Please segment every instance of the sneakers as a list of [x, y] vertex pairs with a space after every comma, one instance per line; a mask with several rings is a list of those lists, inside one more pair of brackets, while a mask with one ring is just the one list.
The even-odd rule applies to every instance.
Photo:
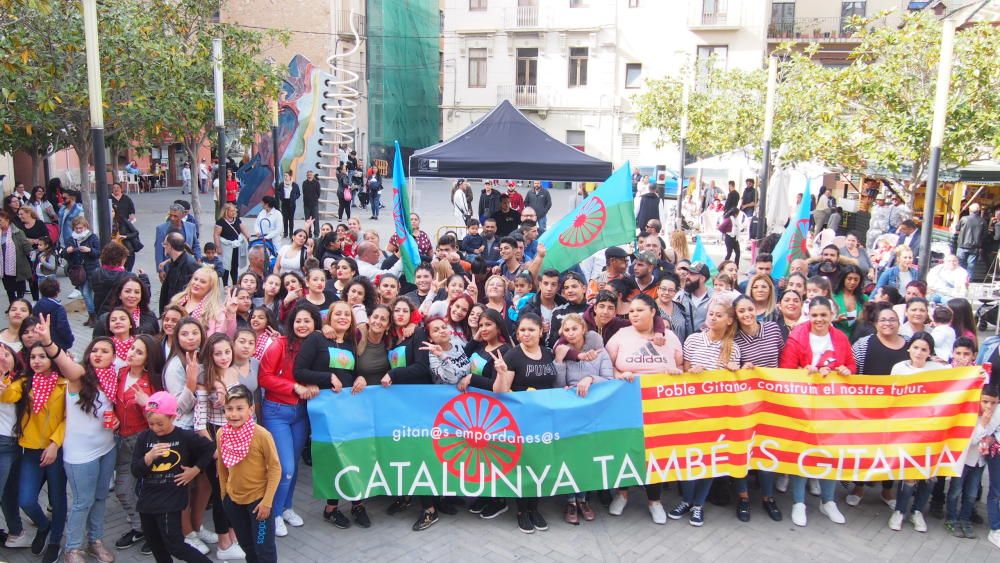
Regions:
[[66, 551], [63, 557], [63, 561], [66, 563], [86, 563], [86, 558], [85, 554], [82, 550], [78, 549], [73, 549]]
[[218, 548], [216, 558], [221, 561], [238, 560], [246, 559], [246, 554], [237, 542], [233, 542], [227, 549]]
[[897, 511], [893, 511], [893, 512], [889, 519], [888, 523], [888, 527], [892, 530], [896, 531], [900, 531], [902, 527], [904, 516], [901, 512]]
[[426, 529], [438, 522], [439, 518], [436, 510], [432, 512], [428, 509], [421, 512], [421, 513], [417, 520], [412, 527], [412, 531], [421, 531]]
[[518, 529], [522, 532], [527, 534], [531, 534], [535, 532], [535, 528], [533, 523], [529, 512], [518, 512], [517, 519]]
[[691, 506], [687, 502], [681, 501], [673, 510], [669, 511], [668, 516], [670, 519], [679, 520], [691, 510]]
[[588, 502], [584, 500], [585, 501], [579, 501], [577, 504], [579, 512], [585, 521], [593, 521], [596, 516], [592, 508], [590, 507]]
[[923, 515], [920, 511], [914, 511], [910, 516], [909, 520], [914, 527], [915, 531], [923, 533], [927, 533], [927, 525], [925, 519]]
[[574, 525], [579, 525], [579, 520], [578, 507], [575, 502], [568, 502], [564, 510], [564, 521], [569, 524]]
[[214, 544], [218, 543], [218, 535], [214, 532], [206, 529], [202, 526], [197, 533], [198, 537], [206, 544]]
[[792, 521], [796, 526], [805, 527], [807, 524], [806, 507], [804, 503], [793, 503], [792, 508], [791, 517]]
[[808, 490], [809, 494], [813, 496], [817, 496], [817, 497], [821, 495], [821, 488], [818, 479], [808, 479]]
[[779, 474], [776, 479], [775, 484], [775, 489], [779, 492], [786, 493], [789, 485], [789, 476], [786, 474]]
[[845, 497], [845, 501], [847, 505], [853, 507], [857, 507], [861, 503], [862, 497], [858, 495], [853, 494], [849, 494]]
[[410, 497], [397, 497], [389, 506], [387, 509], [387, 514], [392, 515], [405, 511], [410, 505], [412, 501]]
[[350, 521], [341, 513], [339, 509], [335, 508], [331, 512], [324, 511], [323, 515], [324, 519], [328, 520], [336, 527], [340, 529], [346, 529], [350, 527]]
[[[127, 549], [144, 539], [143, 531], [131, 530], [121, 536], [115, 543], [116, 549]], [[7, 547], [10, 547], [9, 543]]]
[[696, 527], [701, 527], [704, 523], [703, 506], [691, 506], [690, 513], [689, 524]]
[[8, 536], [4, 544], [8, 548], [24, 548], [32, 546], [32, 539], [26, 532], [22, 532], [19, 536]]
[[191, 532], [185, 536], [185, 543], [193, 547], [197, 550], [204, 555], [206, 555], [210, 552], [210, 548], [200, 539], [197, 532]]
[[504, 513], [508, 510], [508, 506], [506, 500], [502, 499], [491, 499], [486, 507], [485, 506], [480, 514], [481, 519], [492, 519]]
[[783, 517], [781, 512], [777, 505], [775, 500], [773, 498], [769, 499], [762, 499], [762, 506], [767, 514], [773, 521], [778, 522], [782, 521]]
[[529, 512], [529, 516], [535, 530], [542, 531], [546, 531], [549, 529], [546, 521], [539, 511], [537, 509]]
[[292, 509], [286, 509], [281, 513], [281, 517], [284, 521], [287, 526], [300, 527], [304, 525], [303, 519]]
[[965, 538], [972, 539], [976, 539], [977, 537], [973, 529], [971, 522], [967, 521], [964, 521], [959, 523], [960, 528], [962, 533]]
[[883, 503], [890, 507], [891, 510], [895, 510], [896, 506], [896, 499], [892, 498], [887, 498], [883, 495], [880, 495], [880, 499], [881, 499]]
[[959, 522], [951, 520], [944, 521], [944, 528], [953, 536], [959, 538], [964, 538], [965, 536]]
[[351, 512], [356, 523], [362, 528], [370, 528], [371, 524], [370, 518], [368, 517], [366, 509], [363, 504], [359, 504], [352, 507]]
[[480, 514], [489, 502], [488, 498], [479, 497], [474, 500], [470, 506], [468, 510], [471, 513], [476, 514]]
[[614, 516], [621, 516], [626, 505], [628, 500], [627, 496], [620, 494], [616, 494], [611, 502], [609, 506], [609, 513]]
[[276, 537], [284, 537], [288, 535], [286, 524], [281, 516], [277, 516], [275, 519], [275, 533]]
[[140, 553], [145, 556], [149, 556], [152, 555], [152, 549], [148, 542], [143, 542], [142, 546], [140, 548]]
[[107, 549], [101, 540], [97, 540], [90, 543], [87, 548], [87, 553], [91, 555], [101, 563], [113, 563], [115, 560], [115, 555]]
[[750, 522], [750, 502], [749, 498], [740, 497], [738, 500], [736, 510], [737, 518], [742, 522]]
[[652, 519], [655, 524], [663, 525], [667, 523], [667, 516], [661, 502], [656, 501], [649, 504], [648, 508]]
[[830, 501], [821, 504], [819, 509], [820, 513], [826, 515], [833, 523], [840, 524], [846, 524], [846, 519], [839, 510], [835, 501]]
[[1000, 530], [993, 530], [989, 532], [987, 537], [988, 541], [994, 545], [995, 547], [1000, 548]]
[[31, 542], [31, 552], [35, 555], [41, 555], [45, 549], [47, 536], [50, 528], [46, 527], [44, 528], [38, 528], [34, 537]]
[[45, 549], [41, 559], [42, 563], [55, 563], [58, 561], [61, 548], [59, 544], [48, 544]]

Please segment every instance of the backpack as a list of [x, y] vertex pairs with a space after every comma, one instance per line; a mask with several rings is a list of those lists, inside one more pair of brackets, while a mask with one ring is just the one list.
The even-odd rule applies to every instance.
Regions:
[[731, 232], [733, 226], [731, 217], [726, 217], [718, 226], [718, 230], [723, 233], [727, 234]]

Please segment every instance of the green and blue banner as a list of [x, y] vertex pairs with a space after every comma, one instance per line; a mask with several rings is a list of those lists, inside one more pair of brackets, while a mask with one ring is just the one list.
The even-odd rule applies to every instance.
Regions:
[[400, 255], [403, 265], [403, 271], [407, 279], [413, 281], [416, 267], [420, 264], [419, 249], [410, 228], [410, 220], [409, 197], [405, 174], [405, 169], [402, 162], [400, 145], [397, 139], [395, 143], [395, 153], [392, 178], [393, 190], [393, 208], [394, 232], [398, 240]]

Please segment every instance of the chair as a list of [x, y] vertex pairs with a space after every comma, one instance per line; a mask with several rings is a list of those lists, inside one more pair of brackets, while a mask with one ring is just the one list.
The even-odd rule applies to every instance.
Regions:
[[134, 188], [135, 192], [138, 194], [140, 190], [138, 181], [136, 175], [132, 174], [125, 174], [124, 185], [124, 191], [127, 195], [131, 188]]

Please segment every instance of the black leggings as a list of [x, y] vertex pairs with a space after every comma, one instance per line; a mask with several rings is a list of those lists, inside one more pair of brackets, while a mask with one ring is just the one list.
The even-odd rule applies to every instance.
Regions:
[[25, 284], [24, 280], [19, 280], [14, 276], [3, 275], [3, 285], [8, 297], [8, 302], [11, 303], [15, 300], [23, 297], [25, 293]]
[[284, 199], [281, 202], [281, 209], [284, 237], [290, 237], [294, 229], [294, 216], [296, 208], [294, 200]]
[[[231, 528], [231, 524], [222, 502], [221, 497], [221, 489], [218, 477], [218, 471], [216, 463], [210, 463], [205, 472], [212, 489], [211, 493], [212, 515], [215, 532], [221, 534], [228, 532]], [[208, 423], [207, 429], [211, 436], [213, 443], [216, 443], [216, 438], [221, 427]]]
[[169, 563], [173, 561], [172, 556], [183, 561], [201, 563], [212, 563], [212, 560], [201, 554], [197, 549], [185, 543], [184, 536], [181, 526], [181, 512], [171, 512], [158, 514], [140, 513], [140, 520], [145, 541], [149, 544], [156, 563]]
[[738, 266], [740, 259], [740, 247], [737, 238], [728, 234], [724, 234], [724, 240], [726, 248], [726, 255], [724, 260], [729, 260], [732, 253], [735, 253], [735, 261]]
[[342, 193], [338, 193], [338, 220], [342, 220], [345, 213], [348, 219], [352, 218], [351, 217], [351, 206], [349, 201], [345, 200]]
[[229, 284], [229, 279], [234, 286], [237, 284], [237, 280], [239, 267], [239, 250], [233, 250], [231, 262], [222, 279], [224, 286]]

